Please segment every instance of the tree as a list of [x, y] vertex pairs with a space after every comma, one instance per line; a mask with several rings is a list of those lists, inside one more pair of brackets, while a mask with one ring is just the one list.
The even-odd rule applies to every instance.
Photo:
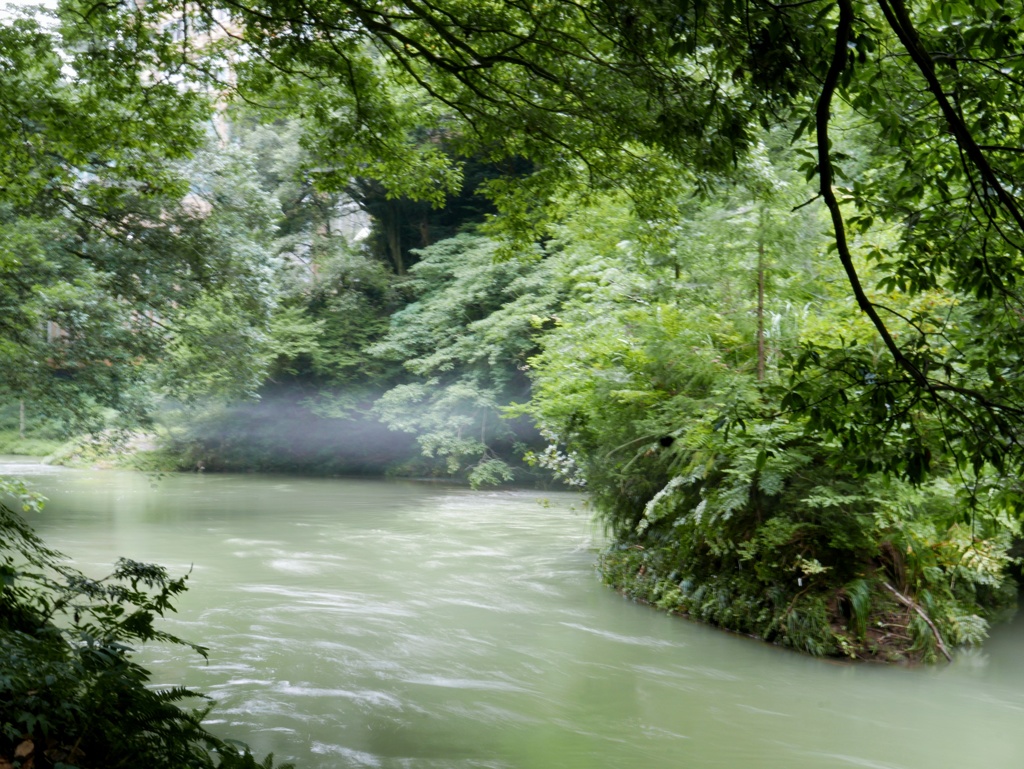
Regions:
[[[1020, 125], [1019, 14], [1004, 4], [929, 2], [910, 10], [903, 0], [827, 0], [782, 4], [761, 0], [665, 0], [641, 3], [567, 2], [481, 4], [470, 0], [378, 4], [353, 0], [341, 3], [233, 3], [229, 9], [239, 24], [238, 38], [252, 54], [239, 65], [239, 92], [306, 114], [321, 184], [340, 184], [368, 162], [399, 191], [435, 196], [458, 180], [443, 154], [409, 141], [412, 116], [453, 126], [460, 142], [494, 159], [526, 157], [538, 163], [529, 180], [489, 183], [510, 234], [535, 238], [560, 191], [585, 185], [628, 188], [642, 217], [652, 216], [682, 167], [707, 190], [753, 146], [756, 125], [797, 125], [795, 141], [812, 134], [804, 169], [819, 180], [819, 195], [832, 220], [835, 250], [853, 296], [889, 353], [873, 366], [872, 388], [899, 405], [892, 413], [913, 414], [918, 406], [944, 413], [950, 448], [966, 465], [1004, 470], [1020, 461], [1018, 278], [1024, 221], [1017, 198], [1023, 158], [1015, 149]], [[897, 316], [871, 301], [863, 282], [865, 259], [881, 264], [886, 285], [911, 294], [936, 287], [955, 293], [982, 334]], [[844, 152], [834, 117], [847, 109], [865, 143], [874, 146], [871, 169], [855, 175]], [[884, 249], [871, 248], [863, 239], [879, 226], [896, 228], [901, 234]], [[846, 386], [864, 361], [834, 370], [838, 390]], [[886, 431], [886, 424], [843, 438], [869, 444]], [[816, 427], [841, 432], [844, 419], [823, 414]], [[196, 3], [197, 16], [209, 18], [215, 3]], [[146, 13], [163, 14], [171, 7], [153, 2]], [[101, 15], [116, 12], [85, 4]]]
[[[136, 427], [148, 417], [155, 367], [167, 363], [168, 351], [209, 344], [210, 336], [176, 323], [205, 302], [220, 300], [217, 313], [257, 325], [268, 299], [259, 282], [268, 264], [260, 244], [260, 206], [235, 204], [246, 192], [235, 175], [232, 201], [223, 184], [230, 174], [206, 158], [206, 175], [186, 163], [201, 151], [210, 102], [205, 93], [180, 88], [163, 76], [148, 48], [154, 33], [149, 27], [96, 27], [96, 18], [0, 18], [0, 385], [3, 396], [31, 397], [74, 428], [99, 430], [107, 425], [105, 410], [115, 409], [120, 426]], [[255, 759], [204, 730], [203, 713], [181, 705], [196, 695], [181, 687], [153, 689], [147, 671], [132, 660], [132, 644], [153, 640], [182, 642], [153, 625], [184, 589], [184, 578], [171, 579], [163, 568], [122, 558], [108, 577], [95, 580], [69, 567], [62, 555], [46, 547], [8, 503], [18, 498], [25, 510], [38, 509], [40, 501], [20, 484], [0, 478], [0, 747], [0, 764], [7, 766], [134, 766], [256, 769]]]
[[238, 371], [251, 366], [246, 354], [228, 364], [224, 348], [211, 355], [212, 337], [183, 321], [201, 303], [221, 314], [232, 304], [230, 330], [240, 335], [263, 322], [270, 296], [266, 282], [269, 255], [260, 243], [269, 225], [257, 200], [245, 193], [243, 161], [230, 151], [203, 153], [210, 102], [206, 94], [182, 88], [154, 74], [158, 59], [147, 53], [149, 30], [98, 28], [68, 16], [59, 19], [15, 18], [0, 24], [0, 50], [5, 62], [0, 78], [3, 161], [0, 168], [0, 299], [0, 382], [7, 397], [29, 398], [75, 430], [105, 428], [105, 409], [115, 410], [121, 427], [147, 420], [156, 381], [155, 365], [172, 363], [165, 353], [170, 342], [178, 357], [205, 346], [207, 362]]
[[167, 78], [149, 78], [159, 59], [146, 45], [151, 40], [145, 29], [103, 28], [73, 23], [41, 13], [36, 15], [5, 17], [0, 25], [0, 49], [5, 63], [0, 75], [0, 195], [6, 203], [71, 208], [84, 217], [101, 209], [102, 204], [129, 192], [142, 196], [181, 191], [181, 179], [176, 179], [167, 161], [188, 157], [204, 138], [203, 120], [210, 114], [210, 105], [204, 93], [180, 89]]
[[[802, 191], [798, 180], [767, 198], [763, 181], [778, 177], [766, 155], [748, 174], [749, 187], [738, 186], [703, 206], [693, 206], [672, 240], [644, 243], [645, 224], [612, 215], [613, 206], [584, 212], [560, 230], [558, 244], [568, 289], [555, 326], [539, 339], [542, 352], [529, 361], [534, 397], [520, 410], [534, 415], [550, 445], [534, 459], [585, 490], [614, 537], [600, 569], [609, 585], [661, 608], [816, 654], [892, 659], [939, 656], [953, 644], [977, 643], [1014, 598], [1007, 550], [1020, 529], [997, 495], [983, 497], [965, 522], [963, 498], [952, 491], [963, 480], [952, 463], [938, 459], [928, 476], [911, 483], [888, 470], [924, 450], [942, 454], [941, 426], [935, 414], [892, 429], [867, 457], [824, 432], [807, 428], [822, 395], [834, 385], [820, 369], [803, 370], [793, 364], [807, 344], [865, 350], [864, 357], [886, 355], [867, 322], [857, 323], [856, 306], [834, 288], [842, 266], [817, 260], [825, 240], [810, 209], [789, 210]], [[887, 304], [905, 313], [942, 301], [937, 291], [925, 297], [885, 296]], [[761, 366], [759, 318], [770, 317], [771, 365]], [[849, 410], [846, 418], [877, 425], [878, 415]], [[807, 398], [808, 408], [787, 407], [796, 392]], [[761, 251], [774, 257], [761, 281]], [[596, 218], [603, 223], [599, 235], [586, 226]]]
[[410, 269], [415, 300], [392, 315], [388, 333], [367, 352], [387, 360], [400, 361], [408, 374], [404, 381], [383, 393], [373, 408], [390, 428], [415, 434], [425, 456], [441, 460], [448, 475], [463, 475], [475, 486], [513, 480], [516, 454], [522, 454], [523, 442], [535, 437], [529, 427], [501, 420], [503, 407], [527, 394], [530, 386], [523, 373], [528, 356], [535, 350], [537, 335], [558, 304], [560, 291], [548, 260], [494, 261], [495, 243], [484, 237], [464, 233], [419, 251], [421, 260]]

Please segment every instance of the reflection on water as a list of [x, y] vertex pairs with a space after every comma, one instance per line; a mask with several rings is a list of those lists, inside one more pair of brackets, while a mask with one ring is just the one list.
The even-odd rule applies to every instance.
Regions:
[[102, 574], [119, 555], [163, 563], [178, 573], [192, 568], [191, 588], [167, 629], [211, 647], [209, 665], [175, 648], [153, 648], [143, 655], [160, 681], [201, 687], [218, 701], [210, 723], [217, 732], [307, 767], [456, 768], [782, 768], [862, 767], [901, 769], [1024, 767], [1024, 622], [999, 627], [985, 649], [962, 656], [951, 666], [911, 670], [819, 662], [635, 606], [600, 585], [593, 571], [595, 532], [575, 495], [526, 492], [477, 492], [422, 484], [232, 476], [172, 476], [156, 482], [131, 474], [36, 468], [31, 478], [53, 501], [35, 522], [52, 543], [72, 555], [90, 573]]

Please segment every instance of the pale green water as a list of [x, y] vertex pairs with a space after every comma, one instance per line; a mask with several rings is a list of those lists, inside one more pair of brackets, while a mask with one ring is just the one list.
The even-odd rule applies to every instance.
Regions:
[[152, 487], [144, 476], [0, 464], [0, 474], [26, 473], [52, 500], [36, 526], [90, 574], [101, 575], [119, 555], [163, 563], [178, 573], [194, 565], [190, 590], [167, 629], [211, 646], [209, 666], [175, 649], [154, 649], [143, 656], [162, 683], [186, 682], [213, 694], [217, 702], [212, 729], [297, 762], [300, 769], [328, 767], [578, 769], [758, 768], [993, 769], [1024, 767], [1024, 622], [998, 628], [986, 648], [940, 668], [912, 670], [819, 662], [632, 605], [601, 585], [593, 572], [594, 532], [575, 495], [522, 492], [486, 493], [409, 483], [244, 476], [173, 476]]

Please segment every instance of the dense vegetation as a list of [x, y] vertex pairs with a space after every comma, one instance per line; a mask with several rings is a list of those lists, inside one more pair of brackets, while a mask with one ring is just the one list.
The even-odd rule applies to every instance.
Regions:
[[[328, 473], [384, 471], [461, 478], [475, 485], [540, 479], [542, 470], [587, 491], [615, 541], [600, 563], [610, 585], [659, 607], [820, 655], [927, 660], [983, 639], [988, 624], [1013, 606], [1012, 555], [1020, 533], [1022, 446], [1022, 164], [1024, 8], [984, 2], [689, 0], [646, 2], [230, 2], [111, 4], [65, 0], [53, 15], [6, 14], [0, 24], [0, 410], [2, 445], [44, 452], [58, 436], [86, 435], [114, 448], [150, 431], [163, 442], [162, 460], [186, 469], [269, 469]], [[152, 693], [124, 644], [157, 636], [148, 623], [183, 586], [159, 571], [124, 561], [108, 585], [70, 572], [4, 507], [3, 644], [11, 650], [0, 760], [31, 742], [67, 765], [96, 733], [83, 722], [82, 698], [106, 675], [160, 725], [139, 751], [173, 739], [186, 764], [207, 765], [220, 746], [178, 702], [184, 692]], [[127, 734], [88, 754], [98, 767], [132, 755]], [[37, 696], [42, 669], [56, 699]]]
[[[678, 276], [657, 251], [625, 273], [621, 259], [585, 254], [593, 271], [560, 314], [558, 327], [542, 338], [544, 352], [533, 359], [535, 390], [526, 411], [535, 417], [552, 444], [536, 460], [585, 487], [616, 538], [601, 562], [606, 581], [628, 594], [666, 609], [816, 654], [892, 659], [947, 653], [950, 645], [980, 642], [988, 622], [1014, 604], [1016, 589], [1006, 570], [1016, 526], [994, 493], [973, 502], [958, 488], [964, 479], [934, 436], [920, 448], [904, 424], [865, 455], [817, 425], [814, 411], [835, 383], [824, 381], [811, 345], [842, 344], [881, 354], [850, 304], [835, 294], [835, 274], [814, 260], [822, 241], [811, 220], [785, 205], [760, 203], [740, 188], [693, 217], [681, 234], [677, 255], [691, 248], [694, 231], [719, 247], [703, 258], [689, 253]], [[883, 469], [908, 460], [913, 451], [933, 452], [930, 471], [915, 476]], [[840, 398], [861, 399], [863, 387], [851, 387]], [[569, 252], [590, 246], [582, 237], [565, 247]], [[739, 256], [724, 269], [720, 255], [731, 251]]]

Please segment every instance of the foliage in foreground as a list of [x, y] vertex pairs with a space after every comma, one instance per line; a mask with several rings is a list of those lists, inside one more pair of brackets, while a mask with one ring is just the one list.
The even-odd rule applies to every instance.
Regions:
[[[263, 764], [208, 732], [201, 723], [208, 709], [187, 706], [203, 696], [183, 687], [153, 688], [149, 672], [131, 660], [132, 645], [152, 641], [186, 644], [205, 656], [205, 650], [158, 629], [153, 622], [173, 609], [172, 600], [186, 589], [185, 578], [171, 579], [163, 568], [121, 558], [110, 575], [97, 581], [68, 566], [61, 554], [45, 546], [19, 514], [0, 502], [0, 647], [5, 651], [0, 658], [0, 766], [71, 768], [148, 767], [155, 769], [255, 769], [274, 765], [270, 756]], [[16, 483], [4, 482], [0, 491], [18, 494], [27, 510], [40, 503]]]

